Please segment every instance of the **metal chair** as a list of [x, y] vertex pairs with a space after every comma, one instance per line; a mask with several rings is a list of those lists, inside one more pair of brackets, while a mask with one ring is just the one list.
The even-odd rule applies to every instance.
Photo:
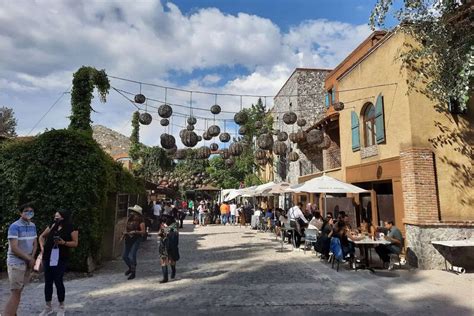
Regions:
[[305, 233], [304, 238], [304, 255], [306, 252], [307, 246], [308, 244], [311, 245], [317, 241], [317, 239], [319, 232], [317, 229], [306, 229], [304, 233]]

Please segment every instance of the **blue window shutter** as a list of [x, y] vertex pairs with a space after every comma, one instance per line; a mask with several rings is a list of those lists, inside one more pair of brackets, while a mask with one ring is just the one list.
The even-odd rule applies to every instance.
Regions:
[[332, 92], [332, 103], [333, 105], [336, 101], [336, 90], [333, 89]]
[[383, 95], [379, 94], [376, 101], [375, 110], [375, 114], [376, 136], [376, 140], [377, 144], [379, 144], [385, 142], [385, 137], [384, 118], [384, 114]]
[[359, 120], [358, 116], [356, 112], [352, 111], [351, 114], [351, 120], [352, 140], [352, 149], [354, 152], [360, 150], [360, 141], [359, 124]]
[[327, 92], [325, 96], [325, 104], [328, 109], [330, 104], [329, 100], [330, 101], [329, 97], [329, 93]]

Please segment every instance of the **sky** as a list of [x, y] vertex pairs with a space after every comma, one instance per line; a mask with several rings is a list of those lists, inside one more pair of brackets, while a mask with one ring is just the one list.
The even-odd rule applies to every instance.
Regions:
[[[332, 69], [370, 34], [368, 19], [376, 0], [183, 0], [114, 1], [48, 0], [43, 1], [17, 0], [0, 0], [0, 106], [13, 108], [18, 121], [17, 131], [18, 135], [35, 135], [47, 129], [67, 127], [69, 123], [71, 82], [73, 73], [83, 65], [105, 69], [108, 75], [164, 86], [200, 91], [209, 91], [210, 95], [193, 93], [193, 115], [204, 118], [198, 120], [197, 131], [215, 123], [208, 109], [216, 100], [215, 93], [244, 94], [274, 96], [296, 67]], [[162, 132], [168, 132], [177, 135], [185, 124], [184, 116], [189, 115], [190, 93], [142, 84], [141, 91], [147, 97], [176, 104], [171, 127], [161, 127], [155, 108], [161, 104], [150, 100], [147, 109], [154, 117], [152, 124], [141, 128], [141, 141], [148, 145], [158, 145]], [[104, 125], [128, 136], [131, 130], [131, 117], [136, 108], [123, 96], [112, 88], [105, 103], [100, 103], [96, 92], [93, 104], [92, 123]], [[124, 96], [132, 97], [140, 91], [138, 84], [111, 78], [111, 87], [128, 92]], [[240, 97], [217, 96], [217, 102], [226, 111], [237, 111], [240, 107]], [[235, 125], [231, 123], [232, 113], [218, 115], [216, 123], [228, 132], [235, 133]], [[257, 97], [244, 97], [241, 106], [246, 107], [257, 101]], [[269, 97], [264, 100], [271, 106], [273, 98]], [[225, 125], [221, 119], [229, 120]]]

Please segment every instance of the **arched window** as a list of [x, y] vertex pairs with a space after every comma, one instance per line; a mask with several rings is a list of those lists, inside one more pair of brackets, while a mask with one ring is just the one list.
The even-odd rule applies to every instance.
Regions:
[[365, 147], [367, 147], [372, 146], [376, 144], [376, 130], [375, 115], [376, 117], [375, 109], [374, 105], [372, 103], [368, 103], [364, 106], [363, 115], [364, 137], [364, 143]]

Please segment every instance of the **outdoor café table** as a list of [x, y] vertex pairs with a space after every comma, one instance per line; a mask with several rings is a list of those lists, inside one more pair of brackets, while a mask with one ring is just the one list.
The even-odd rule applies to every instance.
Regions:
[[368, 253], [369, 244], [375, 246], [381, 244], [386, 245], [391, 244], [391, 242], [384, 239], [378, 239], [372, 240], [371, 238], [365, 237], [365, 238], [361, 240], [355, 241], [353, 242], [357, 245], [361, 245], [364, 247], [365, 257], [365, 268], [371, 270], [370, 265]]
[[291, 240], [292, 240], [293, 249], [294, 248], [296, 248], [294, 235], [293, 231], [294, 233], [295, 228], [290, 227], [282, 226], [280, 231], [281, 239], [281, 251], [283, 251], [284, 239], [284, 237], [287, 232], [291, 232], [292, 236]]

